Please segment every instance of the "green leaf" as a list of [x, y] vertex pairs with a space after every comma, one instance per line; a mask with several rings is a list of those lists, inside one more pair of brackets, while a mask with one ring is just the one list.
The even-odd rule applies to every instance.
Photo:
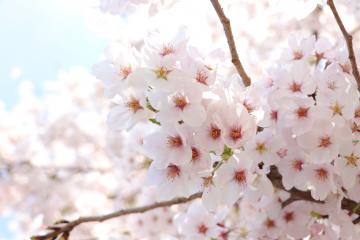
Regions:
[[354, 213], [358, 212], [357, 211], [360, 207], [360, 202], [358, 203], [357, 204], [354, 208], [353, 208], [351, 212]]
[[143, 168], [148, 169], [150, 166], [153, 160], [149, 158], [145, 158], [143, 164], [142, 163], [143, 167]]
[[324, 215], [321, 214], [317, 212], [313, 211], [310, 212], [311, 217], [318, 219], [324, 218]]
[[147, 109], [148, 109], [153, 112], [156, 113], [160, 111], [156, 109], [151, 105], [151, 104], [148, 98], [146, 98], [146, 105]]
[[154, 118], [150, 118], [149, 121], [155, 124], [160, 126], [162, 124]]
[[231, 158], [234, 152], [233, 151], [233, 150], [226, 145], [224, 145], [224, 149], [222, 154], [221, 155], [222, 160], [226, 161], [230, 158]]

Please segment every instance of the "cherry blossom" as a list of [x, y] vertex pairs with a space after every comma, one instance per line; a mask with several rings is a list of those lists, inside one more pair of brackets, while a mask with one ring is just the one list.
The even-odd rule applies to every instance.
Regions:
[[[0, 200], [0, 212], [12, 212], [16, 217], [16, 227], [29, 236], [57, 219], [76, 219], [79, 215], [92, 216], [102, 222], [101, 211], [107, 209], [122, 217], [109, 224], [72, 226], [70, 231], [61, 228], [55, 238], [62, 238], [71, 232], [71, 238], [156, 239], [355, 239], [359, 238], [360, 162], [360, 123], [359, 82], [353, 62], [359, 58], [356, 24], [360, 19], [356, 1], [337, 0], [336, 5], [347, 31], [353, 35], [341, 42], [338, 19], [333, 19], [331, 1], [270, 1], [266, 0], [252, 1], [243, 0], [220, 3], [215, 0], [207, 4], [203, 1], [99, 0], [100, 11], [89, 25], [101, 25], [111, 38], [111, 43], [92, 70], [94, 76], [103, 82], [102, 88], [95, 78], [81, 71], [61, 75], [57, 83], [50, 84], [43, 99], [35, 97], [27, 84], [22, 86], [21, 103], [10, 112], [0, 107], [0, 185], [5, 194]], [[59, 224], [46, 232], [56, 233]], [[119, 212], [132, 214], [123, 217]], [[355, 57], [350, 52], [352, 43]]]
[[207, 212], [207, 210], [199, 202], [195, 202], [190, 205], [187, 212], [185, 216], [180, 216], [178, 220], [179, 228], [179, 232], [186, 236], [186, 239], [205, 239], [214, 238], [218, 236], [221, 230], [217, 223], [214, 215]]
[[248, 187], [250, 187], [255, 178], [255, 176], [252, 171], [252, 167], [253, 167], [251, 159], [246, 153], [242, 152], [232, 157], [228, 161], [222, 165], [216, 173], [214, 179], [214, 183], [217, 190], [217, 194], [224, 197], [220, 200], [224, 203], [228, 204], [232, 204], [236, 202], [240, 198], [240, 194], [247, 190]]
[[162, 129], [149, 135], [144, 138], [144, 148], [148, 156], [152, 158], [155, 165], [159, 167], [167, 167], [170, 163], [181, 164], [185, 164], [190, 162], [192, 158], [192, 152], [191, 147], [187, 141], [185, 134], [187, 133], [183, 129], [180, 125], [177, 129]]

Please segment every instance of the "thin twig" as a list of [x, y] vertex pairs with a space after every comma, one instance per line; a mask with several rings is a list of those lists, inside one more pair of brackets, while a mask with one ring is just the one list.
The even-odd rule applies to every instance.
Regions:
[[138, 213], [143, 213], [154, 209], [163, 207], [167, 207], [184, 203], [188, 202], [201, 197], [203, 193], [199, 192], [187, 197], [183, 197], [177, 198], [167, 201], [159, 202], [145, 206], [126, 209], [124, 209], [108, 214], [104, 215], [81, 217], [76, 220], [68, 222], [66, 221], [62, 221], [58, 224], [62, 224], [62, 226], [56, 226], [48, 228], [53, 230], [47, 234], [32, 237], [32, 240], [36, 240], [51, 239], [56, 237], [63, 233], [70, 233], [73, 229], [79, 225], [84, 223], [95, 222], [102, 222], [111, 219], [126, 215]]
[[352, 68], [352, 72], [358, 86], [359, 91], [360, 89], [360, 74], [358, 69], [354, 52], [352, 39], [353, 39], [352, 35], [348, 33], [339, 15], [333, 0], [327, 0], [327, 4], [328, 4], [334, 16], [339, 27], [346, 42], [347, 47], [348, 51], [348, 57], [350, 61]]
[[0, 170], [3, 170], [10, 173], [11, 172], [25, 167], [43, 171], [46, 172], [50, 172], [63, 171], [75, 173], [81, 173], [94, 172], [105, 173], [109, 172], [112, 168], [99, 168], [84, 166], [85, 167], [79, 166], [38, 166], [34, 165], [28, 160], [22, 160], [24, 161], [20, 161], [13, 163], [6, 163], [0, 164]]
[[357, 217], [357, 218], [353, 220], [354, 225], [355, 224], [359, 224], [360, 222], [360, 216]]
[[210, 0], [221, 22], [223, 26], [227, 41], [230, 51], [232, 59], [232, 63], [233, 63], [237, 71], [242, 79], [245, 86], [249, 86], [251, 84], [251, 80], [250, 78], [245, 71], [241, 62], [238, 55], [231, 27], [230, 21], [226, 16], [218, 0]]

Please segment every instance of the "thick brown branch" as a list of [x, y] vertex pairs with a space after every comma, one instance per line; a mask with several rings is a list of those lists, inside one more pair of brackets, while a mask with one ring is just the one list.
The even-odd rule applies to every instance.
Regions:
[[230, 51], [232, 59], [232, 63], [233, 63], [237, 71], [241, 77], [245, 86], [249, 86], [251, 84], [251, 80], [250, 78], [245, 71], [241, 62], [239, 58], [231, 27], [230, 21], [226, 16], [218, 0], [210, 0], [221, 22], [223, 26], [227, 41]]
[[[283, 202], [282, 205], [284, 207], [295, 201], [302, 200], [318, 203], [324, 203], [321, 201], [319, 201], [312, 198], [310, 191], [301, 191], [297, 189], [293, 188], [288, 191], [285, 189], [282, 183], [282, 177], [278, 170], [275, 166], [272, 166], [270, 171], [268, 174], [269, 179], [270, 179], [273, 184], [274, 187], [280, 189], [284, 190], [290, 193], [290, 198]], [[359, 215], [360, 215], [360, 207], [357, 207], [358, 203], [350, 199], [346, 198], [345, 197], [342, 201], [341, 205], [342, 209], [349, 211], [349, 213], [353, 213]]]
[[327, 4], [328, 4], [334, 16], [339, 27], [346, 42], [347, 47], [348, 51], [348, 57], [350, 61], [352, 68], [352, 72], [358, 86], [359, 91], [360, 89], [360, 74], [358, 69], [354, 52], [352, 39], [353, 39], [352, 35], [348, 33], [339, 15], [333, 0], [327, 0]]
[[282, 183], [282, 177], [278, 170], [276, 166], [271, 166], [271, 169], [268, 175], [269, 178], [272, 182], [274, 187], [288, 192], [290, 193], [290, 198], [289, 198], [285, 201], [282, 203], [282, 207], [284, 207], [290, 204], [295, 201], [302, 200], [319, 203], [323, 203], [320, 201], [314, 200], [311, 195], [312, 194], [308, 191], [301, 191], [295, 188], [290, 189], [289, 191], [285, 189]]
[[84, 223], [95, 222], [102, 222], [111, 219], [126, 215], [138, 213], [143, 213], [150, 210], [163, 207], [167, 207], [184, 203], [188, 202], [201, 197], [203, 193], [199, 192], [187, 197], [183, 197], [177, 198], [167, 201], [159, 202], [145, 206], [126, 209], [120, 210], [109, 214], [96, 216], [81, 217], [76, 220], [69, 222], [65, 221], [61, 222], [62, 226], [57, 226], [51, 227], [52, 231], [47, 234], [32, 237], [33, 240], [40, 240], [51, 239], [58, 236], [63, 233], [71, 233], [72, 229]]
[[360, 216], [355, 219], [353, 221], [354, 224], [359, 224], [360, 222]]

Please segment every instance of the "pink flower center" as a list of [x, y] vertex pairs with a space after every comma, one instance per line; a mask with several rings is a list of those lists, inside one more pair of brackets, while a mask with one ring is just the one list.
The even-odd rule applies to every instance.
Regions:
[[358, 124], [354, 122], [353, 123], [353, 124], [351, 128], [351, 129], [353, 133], [357, 132], [360, 133], [360, 124]]
[[216, 126], [215, 124], [211, 124], [209, 131], [209, 134], [211, 138], [215, 140], [219, 138], [221, 135], [221, 129]]
[[323, 181], [327, 180], [328, 176], [328, 171], [324, 168], [317, 168], [319, 169], [315, 169], [316, 175], [319, 180]]
[[247, 184], [246, 183], [246, 174], [244, 170], [238, 170], [234, 172], [234, 176], [233, 177], [234, 181], [241, 185]]
[[334, 90], [333, 91], [337, 89], [336, 82], [334, 81], [329, 81], [327, 84], [327, 86], [330, 90]]
[[155, 214], [152, 218], [153, 221], [156, 222], [158, 221], [158, 216], [156, 215]]
[[180, 108], [178, 109], [184, 110], [184, 109], [187, 105], [188, 103], [186, 97], [182, 95], [179, 94], [173, 97], [173, 101], [175, 105], [175, 107]]
[[317, 63], [318, 62], [323, 58], [324, 58], [324, 53], [320, 53], [316, 52], [315, 55]]
[[291, 88], [289, 89], [293, 92], [301, 92], [301, 90], [302, 84], [299, 84], [294, 81], [293, 81], [289, 88]]
[[200, 156], [200, 151], [195, 147], [191, 147], [192, 153], [192, 162], [195, 162], [199, 160]]
[[271, 88], [274, 84], [274, 80], [272, 78], [268, 78], [267, 80], [266, 78], [266, 86], [267, 88]]
[[294, 60], [298, 60], [302, 59], [304, 55], [303, 55], [302, 51], [294, 51], [293, 54], [293, 58]]
[[208, 229], [208, 228], [205, 224], [201, 224], [197, 227], [198, 233], [205, 235], [207, 233]]
[[291, 210], [291, 212], [285, 211], [284, 216], [283, 214], [283, 219], [288, 223], [294, 220], [294, 214]]
[[135, 113], [140, 110], [144, 108], [140, 105], [140, 104], [139, 100], [135, 99], [136, 98], [131, 98], [130, 101], [129, 100], [126, 104], [126, 106], [130, 109]]
[[177, 148], [181, 147], [183, 144], [182, 140], [180, 136], [169, 136], [168, 139], [167, 143], [172, 147]]
[[280, 158], [285, 158], [283, 157], [287, 156], [288, 152], [288, 149], [284, 148], [279, 149], [276, 153]]
[[242, 138], [242, 128], [237, 126], [235, 126], [231, 128], [230, 131], [229, 135], [231, 139], [235, 142], [240, 139]]
[[292, 164], [293, 169], [299, 172], [303, 170], [303, 161], [301, 160], [294, 160]]
[[270, 116], [271, 120], [276, 121], [278, 120], [278, 111], [274, 110], [272, 110], [270, 114]]
[[208, 85], [207, 80], [208, 80], [208, 76], [205, 71], [201, 70], [200, 70], [196, 73], [195, 80], [198, 82], [205, 85]]
[[265, 226], [269, 229], [276, 227], [276, 225], [275, 221], [269, 218], [267, 218], [265, 222]]
[[329, 136], [324, 136], [320, 138], [320, 142], [318, 147], [321, 147], [325, 148], [329, 146], [330, 144], [331, 146], [331, 140]]
[[348, 63], [344, 63], [346, 64], [339, 64], [343, 72], [348, 73], [346, 74], [350, 74], [352, 68], [350, 64]]
[[175, 51], [172, 45], [170, 44], [166, 44], [168, 45], [164, 45], [159, 54], [163, 57], [168, 55], [176, 53], [175, 52]]
[[299, 119], [300, 118], [307, 118], [308, 116], [308, 112], [309, 108], [299, 107], [296, 111], [296, 113]]
[[358, 107], [355, 111], [355, 118], [360, 118], [360, 107]]
[[225, 231], [221, 231], [220, 235], [219, 233], [220, 238], [225, 240], [228, 239], [229, 231], [227, 230]]
[[202, 186], [206, 188], [207, 187], [208, 187], [213, 184], [212, 176], [208, 176], [210, 177], [202, 177], [203, 181]]
[[132, 74], [132, 69], [131, 65], [127, 65], [129, 66], [122, 66], [120, 69], [120, 75], [124, 78], [122, 79], [126, 79], [131, 72]]
[[181, 169], [177, 166], [173, 164], [170, 164], [167, 168], [167, 174], [168, 178], [173, 179], [176, 177], [179, 177], [181, 172]]

